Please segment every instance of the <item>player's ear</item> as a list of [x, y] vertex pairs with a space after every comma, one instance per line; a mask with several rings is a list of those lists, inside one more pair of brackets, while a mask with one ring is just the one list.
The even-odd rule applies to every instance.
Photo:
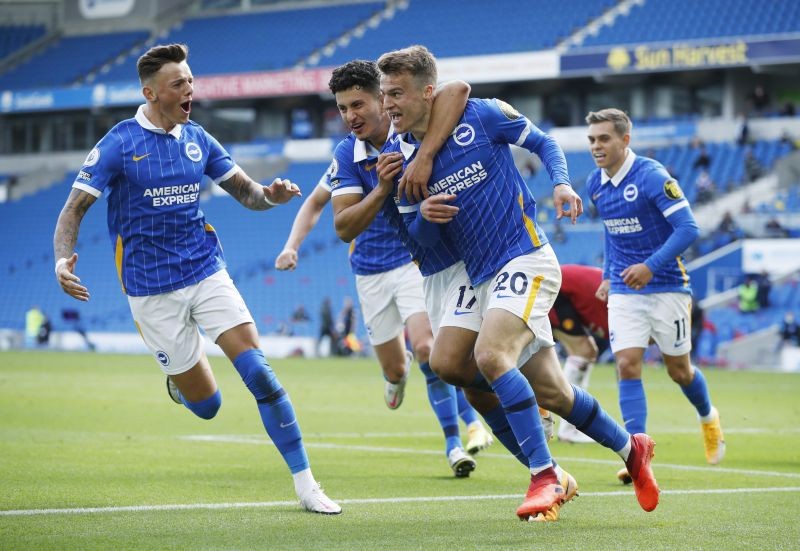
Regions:
[[150, 102], [157, 102], [157, 96], [154, 90], [149, 84], [145, 84], [142, 89], [142, 93], [145, 99]]
[[623, 141], [626, 147], [629, 146], [630, 141], [631, 137], [630, 133], [626, 133], [623, 137]]
[[435, 86], [430, 84], [429, 84], [425, 86], [424, 93], [424, 98], [427, 100], [432, 100], [434, 95], [435, 90]]

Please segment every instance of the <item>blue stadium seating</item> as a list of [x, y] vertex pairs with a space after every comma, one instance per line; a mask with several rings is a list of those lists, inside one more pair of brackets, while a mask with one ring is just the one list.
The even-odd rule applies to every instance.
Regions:
[[19, 89], [43, 86], [47, 87], [68, 85], [74, 83], [91, 71], [143, 41], [150, 35], [146, 32], [140, 31], [63, 38], [51, 45], [45, 50], [0, 76], [0, 89]]
[[[319, 48], [371, 16], [384, 6], [380, 1], [365, 3], [283, 11], [272, 11], [187, 19], [163, 38], [158, 40], [162, 43], [181, 42], [189, 45], [191, 65], [194, 75], [205, 75], [274, 70], [290, 68]], [[135, 73], [136, 55], [132, 55], [122, 63], [114, 66], [109, 71], [98, 76], [97, 82], [109, 82], [131, 79]]]
[[37, 40], [46, 34], [46, 28], [42, 25], [0, 25], [0, 59], [2, 59], [19, 49]]
[[609, 0], [571, 0], [568, 6], [558, 6], [543, 0], [500, 0], [489, 3], [479, 0], [438, 0], [434, 2], [411, 1], [407, 10], [398, 10], [392, 19], [381, 22], [377, 28], [368, 28], [362, 38], [354, 38], [348, 46], [340, 48], [329, 58], [323, 58], [319, 65], [336, 66], [355, 58], [376, 59], [381, 53], [415, 44], [424, 44], [438, 57], [448, 57], [542, 50], [554, 47], [557, 43], [605, 11], [616, 2]]
[[642, 5], [634, 5], [627, 16], [619, 16], [611, 27], [603, 27], [596, 36], [588, 36], [581, 47], [622, 44], [699, 39], [714, 37], [740, 37], [800, 32], [800, 4], [795, 0], [771, 0], [764, 2], [754, 2], [750, 0], [648, 0]]

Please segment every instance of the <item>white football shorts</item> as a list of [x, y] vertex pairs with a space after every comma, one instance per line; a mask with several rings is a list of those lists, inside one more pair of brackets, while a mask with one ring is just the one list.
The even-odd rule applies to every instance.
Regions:
[[426, 312], [423, 291], [423, 278], [416, 265], [411, 262], [384, 273], [368, 275], [356, 275], [356, 286], [360, 304], [370, 343], [374, 345], [380, 345], [393, 339], [403, 332], [405, 323], [411, 315]]
[[223, 269], [198, 283], [175, 291], [155, 295], [138, 297], [129, 296], [128, 299], [134, 321], [146, 345], [155, 356], [165, 374], [176, 375], [189, 370], [200, 360], [204, 347], [199, 327], [215, 342], [224, 331], [245, 323], [255, 323], [251, 315], [227, 271]]
[[608, 316], [610, 345], [613, 353], [630, 348], [647, 348], [651, 338], [656, 342], [662, 354], [673, 356], [680, 356], [691, 352], [691, 316], [692, 298], [689, 294], [677, 292], [667, 292], [648, 294], [611, 294], [608, 300]]
[[520, 318], [530, 328], [534, 335], [534, 339], [520, 357], [520, 365], [541, 348], [554, 346], [552, 331], [548, 316], [560, 289], [562, 277], [559, 264], [553, 250], [548, 244], [528, 254], [517, 257], [511, 260], [491, 279], [479, 285], [477, 290], [481, 313], [484, 318], [488, 310], [497, 308], [505, 310]]
[[423, 285], [424, 289], [425, 302], [434, 336], [438, 334], [440, 327], [451, 326], [463, 328], [478, 333], [482, 322], [482, 316], [479, 310], [478, 299], [467, 274], [464, 263], [460, 261], [455, 264], [435, 274], [425, 277]]

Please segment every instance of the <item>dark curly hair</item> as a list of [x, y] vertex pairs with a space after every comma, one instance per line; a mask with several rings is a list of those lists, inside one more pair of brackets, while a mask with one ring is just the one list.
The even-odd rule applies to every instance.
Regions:
[[378, 94], [380, 90], [380, 75], [376, 63], [372, 61], [360, 60], [354, 60], [338, 67], [334, 70], [328, 84], [330, 90], [334, 95], [338, 92], [348, 90], [354, 87], [357, 87], [371, 93]]

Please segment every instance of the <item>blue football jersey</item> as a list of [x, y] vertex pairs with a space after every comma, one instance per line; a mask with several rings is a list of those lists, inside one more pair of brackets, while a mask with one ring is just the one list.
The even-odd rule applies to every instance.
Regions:
[[624, 269], [632, 265], [645, 262], [665, 244], [675, 230], [667, 219], [671, 216], [679, 216], [691, 213], [690, 206], [677, 182], [660, 163], [650, 158], [637, 156], [629, 149], [621, 169], [611, 178], [601, 169], [595, 169], [587, 178], [587, 191], [605, 225], [605, 262], [604, 277], [611, 279], [610, 293], [637, 293], [678, 292], [691, 293], [689, 277], [680, 254], [670, 259], [663, 265], [653, 269], [653, 280], [638, 292], [625, 285], [621, 274]]
[[221, 246], [213, 227], [207, 223], [199, 205], [200, 182], [205, 174], [217, 184], [233, 176], [238, 168], [223, 147], [199, 125], [190, 121], [185, 125], [177, 125], [168, 133], [152, 124], [144, 114], [141, 105], [135, 117], [121, 122], [109, 131], [89, 154], [72, 186], [96, 196], [105, 195], [108, 203], [107, 222], [118, 273], [124, 292], [131, 296], [148, 296], [173, 291], [199, 282], [225, 267]]
[[[526, 118], [504, 102], [494, 99], [470, 99], [459, 123], [434, 159], [432, 174], [428, 184], [430, 194], [453, 194], [457, 197], [452, 204], [460, 208], [453, 220], [443, 226], [443, 235], [449, 237], [457, 246], [473, 285], [477, 285], [491, 278], [511, 259], [531, 252], [548, 243], [546, 235], [536, 222], [536, 203], [525, 181], [514, 164], [509, 143], [538, 153], [549, 138]], [[402, 152], [407, 162], [411, 161], [419, 145], [410, 134], [403, 134], [393, 147]], [[400, 209], [408, 223], [419, 209], [419, 204], [410, 204], [404, 196], [400, 201]], [[562, 169], [549, 168], [554, 183], [569, 183], [565, 160]]]
[[[356, 238], [351, 249], [351, 264], [355, 273], [361, 275], [381, 273], [402, 265], [412, 260], [417, 264], [424, 277], [440, 271], [454, 264], [458, 259], [457, 250], [446, 240], [436, 247], [424, 249], [409, 236], [396, 206], [394, 197], [390, 195], [370, 226]], [[332, 196], [355, 193], [365, 196], [378, 185], [378, 177], [375, 169], [379, 152], [371, 145], [350, 135], [337, 145], [328, 175]], [[392, 131], [381, 151], [386, 151], [394, 138]]]

